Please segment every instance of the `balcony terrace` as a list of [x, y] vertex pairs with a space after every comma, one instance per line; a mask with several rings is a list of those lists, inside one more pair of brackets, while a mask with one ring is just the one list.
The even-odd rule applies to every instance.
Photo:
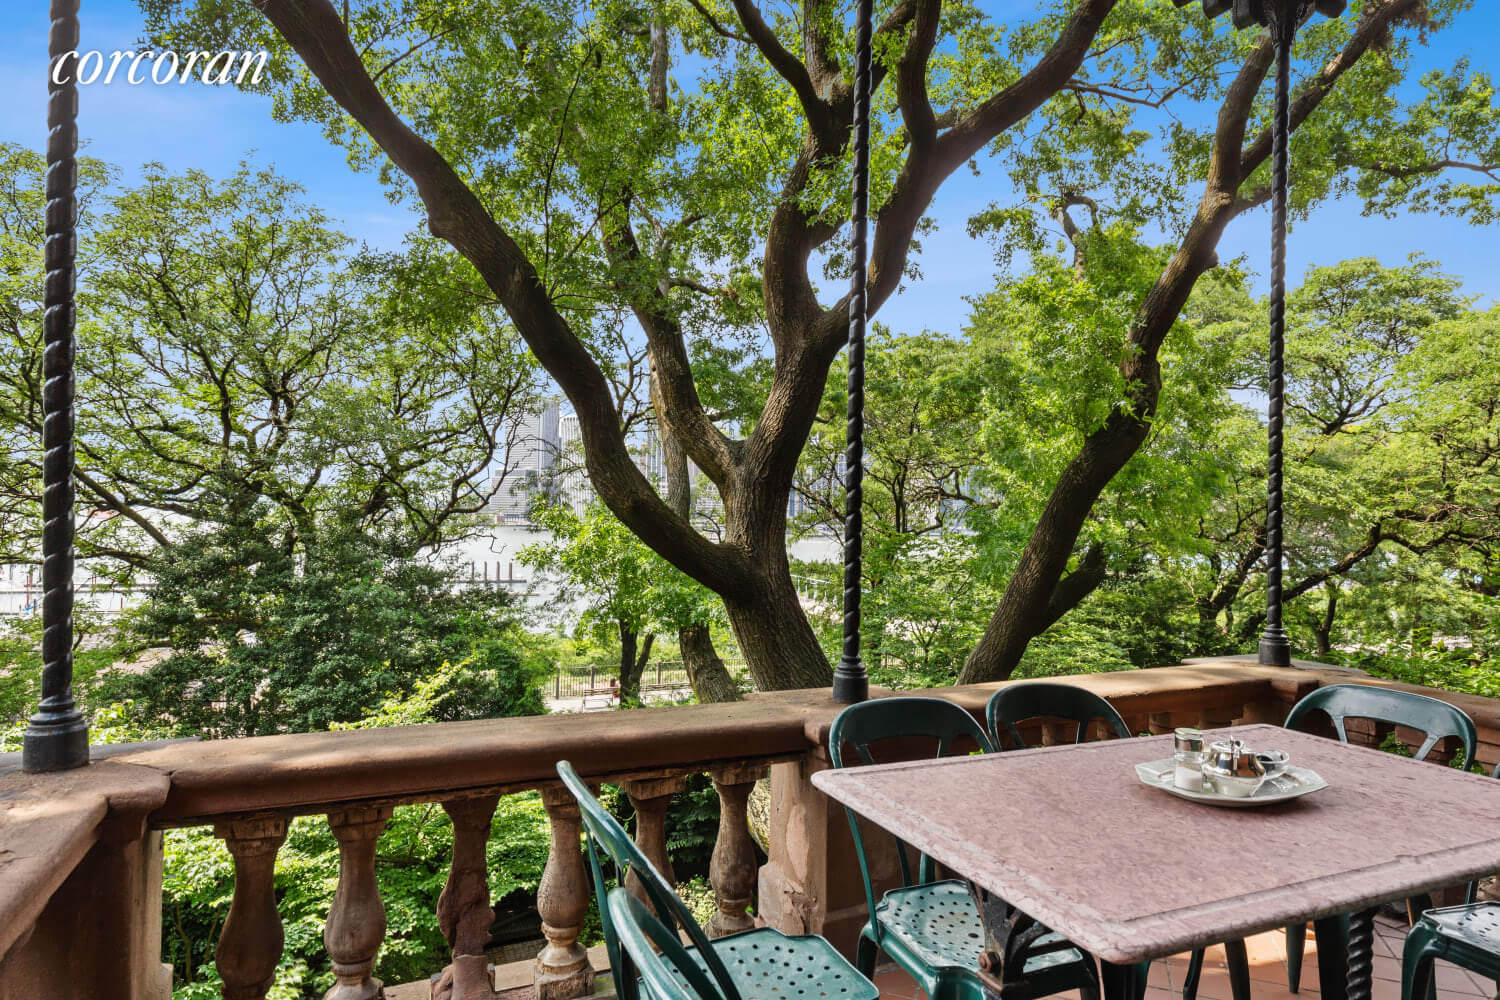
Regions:
[[[718, 908], [707, 928], [715, 936], [763, 923], [790, 933], [820, 932], [849, 955], [867, 911], [843, 811], [811, 786], [810, 774], [828, 767], [828, 729], [840, 707], [820, 690], [757, 695], [744, 702], [216, 741], [98, 748], [89, 767], [57, 774], [24, 774], [12, 756], [0, 778], [0, 998], [161, 1000], [171, 995], [171, 972], [161, 961], [162, 830], [171, 827], [211, 827], [235, 859], [234, 896], [215, 954], [227, 1000], [266, 997], [284, 939], [272, 880], [275, 857], [293, 816], [325, 815], [341, 847], [339, 885], [324, 937], [340, 985], [329, 996], [367, 999], [381, 995], [374, 978], [386, 925], [373, 848], [395, 805], [439, 802], [453, 819], [453, 861], [437, 915], [454, 957], [429, 983], [387, 987], [386, 997], [490, 997], [496, 989], [553, 1000], [588, 996], [608, 981], [602, 949], [587, 950], [578, 942], [593, 900], [581, 850], [579, 809], [555, 780], [555, 762], [569, 759], [587, 780], [621, 785], [636, 808], [639, 847], [670, 877], [665, 811], [689, 774], [709, 774], [719, 793], [722, 813], [709, 876]], [[1281, 721], [1292, 704], [1318, 686], [1350, 679], [1348, 671], [1308, 663], [1282, 669], [1226, 658], [1144, 670], [1065, 678], [1108, 698], [1134, 732], [1164, 733], [1179, 727]], [[540, 789], [551, 827], [551, 849], [536, 904], [546, 941], [534, 961], [491, 967], [486, 951], [491, 900], [483, 858], [492, 815], [500, 796]], [[1479, 732], [1479, 761], [1489, 770], [1500, 761], [1500, 702], [1391, 683], [1451, 702], [1473, 717]], [[769, 859], [761, 866], [744, 816], [753, 784], [770, 775]], [[998, 684], [928, 690], [978, 715]], [[1274, 937], [1251, 940], [1257, 967], [1277, 979]], [[1166, 990], [1181, 967], [1173, 961], [1154, 966], [1152, 986]], [[1379, 746], [1390, 731], [1371, 725], [1349, 734], [1357, 741]], [[1479, 981], [1443, 977], [1443, 991], [1474, 996]], [[911, 984], [884, 972], [879, 981], [892, 998], [909, 994]], [[895, 856], [873, 857], [876, 879], [896, 878]], [[1216, 976], [1211, 964], [1200, 995], [1215, 1000]], [[1054, 742], [1043, 724], [1028, 737]], [[1376, 953], [1391, 960], [1389, 940]]]

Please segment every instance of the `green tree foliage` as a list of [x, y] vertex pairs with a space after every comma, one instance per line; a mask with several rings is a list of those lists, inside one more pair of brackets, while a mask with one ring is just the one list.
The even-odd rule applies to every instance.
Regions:
[[[403, 258], [358, 251], [285, 177], [246, 166], [220, 182], [194, 171], [175, 176], [152, 166], [136, 188], [88, 193], [98, 211], [84, 218], [78, 362], [78, 480], [81, 506], [80, 555], [126, 571], [171, 546], [186, 525], [233, 524], [254, 504], [284, 525], [294, 547], [315, 548], [330, 510], [363, 530], [381, 533], [413, 552], [469, 532], [493, 489], [492, 467], [507, 460], [506, 420], [534, 397], [535, 367], [507, 329], [446, 274], [444, 256], [420, 241]], [[0, 332], [0, 416], [10, 453], [0, 491], [17, 515], [4, 518], [13, 552], [30, 559], [38, 519], [20, 514], [38, 491], [40, 312], [22, 293], [39, 281], [39, 264], [20, 241], [41, 231], [41, 158], [9, 146], [0, 151], [0, 183], [14, 195], [0, 205], [4, 230], [19, 234], [6, 254]]]
[[539, 686], [543, 664], [522, 654], [526, 640], [505, 591], [482, 589], [452, 590], [452, 575], [442, 567], [404, 557], [401, 549], [356, 531], [330, 538], [308, 552], [287, 547], [284, 530], [262, 519], [186, 536], [166, 558], [150, 562], [151, 582], [147, 598], [125, 627], [142, 648], [162, 650], [165, 656], [140, 673], [122, 673], [107, 683], [107, 696], [132, 700], [141, 718], [167, 721], [183, 733], [219, 738], [317, 730], [362, 719], [388, 697], [405, 695], [445, 663], [464, 663], [461, 675], [447, 675], [452, 687], [431, 711], [435, 719], [479, 718], [542, 713]]
[[[818, 1], [791, 12], [764, 12], [751, 2], [457, 7], [428, 0], [271, 0], [251, 6], [214, 0], [142, 0], [155, 40], [178, 49], [230, 45], [273, 50], [263, 89], [281, 116], [315, 121], [402, 197], [420, 201], [432, 229], [471, 264], [578, 411], [590, 473], [605, 505], [655, 552], [719, 595], [761, 688], [826, 684], [829, 666], [798, 606], [783, 548], [788, 492], [846, 330], [847, 301], [823, 301], [817, 283], [845, 272], [851, 102], [849, 9]], [[1092, 505], [1155, 432], [1164, 350], [1196, 283], [1217, 266], [1220, 235], [1268, 197], [1270, 40], [1153, 0], [1060, 0], [1006, 21], [964, 0], [879, 5], [876, 9], [871, 304], [877, 310], [919, 264], [915, 251], [933, 195], [958, 168], [1009, 172], [1018, 203], [989, 206], [972, 228], [997, 235], [1002, 258], [1021, 251], [1040, 273], [1060, 238], [1082, 293], [1108, 292], [1102, 309], [1076, 333], [1089, 344], [1094, 388], [1071, 456], [1028, 488], [1045, 497], [984, 631], [969, 657], [968, 680], [1006, 676], [1076, 585], [1067, 581], [1097, 543]], [[1446, 28], [1468, 0], [1368, 0], [1340, 19], [1316, 19], [1300, 33], [1294, 56], [1294, 209], [1299, 215], [1352, 188], [1378, 210], [1394, 201], [1481, 217], [1493, 202], [1495, 112], [1489, 79], [1462, 66], [1440, 71], [1419, 94], [1407, 87], [1422, 38]], [[724, 536], [706, 537], [634, 468], [627, 444], [635, 395], [617, 390], [649, 383], [663, 427], [713, 483], [725, 504]], [[633, 317], [644, 337], [624, 336], [623, 316]]]
[[[1000, 282], [995, 291], [975, 301], [970, 322], [960, 334], [894, 335], [878, 328], [868, 349], [866, 410], [865, 641], [872, 658], [890, 657], [907, 685], [920, 678], [950, 681], [983, 631], [1059, 475], [1089, 431], [1126, 390], [1110, 351], [1125, 289], [1153, 263], [1151, 250], [1122, 239], [1111, 263], [1081, 279], [1064, 264]], [[1069, 568], [1048, 610], [1038, 650], [1029, 649], [1017, 670], [1022, 674], [1071, 672], [1067, 664], [1142, 666], [1174, 658], [1188, 647], [1164, 639], [1169, 623], [1160, 617], [1149, 626], [1120, 611], [1131, 599], [1120, 581], [1133, 580], [1146, 589], [1158, 586], [1166, 563], [1190, 541], [1192, 520], [1220, 480], [1220, 469], [1212, 447], [1221, 423], [1235, 411], [1222, 387], [1238, 373], [1239, 326], [1218, 315], [1224, 296], [1237, 290], [1229, 276], [1215, 276], [1188, 307], [1184, 327], [1163, 352], [1164, 389], [1148, 440], [1113, 479], [1079, 534], [1088, 543]], [[805, 524], [836, 533], [842, 522], [843, 387], [832, 385], [802, 464], [798, 489], [810, 505]], [[1085, 604], [1099, 587], [1109, 587], [1113, 597]], [[1089, 621], [1063, 616], [1089, 606]]]
[[592, 502], [580, 515], [567, 505], [542, 506], [533, 512], [533, 520], [552, 532], [552, 541], [526, 546], [521, 552], [522, 561], [540, 570], [553, 572], [560, 585], [560, 601], [578, 604], [577, 629], [603, 642], [619, 640], [619, 684], [622, 703], [639, 702], [641, 676], [658, 632], [675, 635], [687, 627], [708, 627], [722, 620], [722, 606], [713, 593], [658, 557], [600, 503]]
[[[79, 303], [78, 410], [79, 554], [93, 572], [148, 588], [123, 649], [89, 644], [84, 661], [145, 653], [138, 670], [111, 680], [100, 704], [127, 699], [137, 715], [183, 732], [225, 736], [312, 729], [355, 719], [449, 660], [471, 665], [449, 717], [500, 715], [542, 710], [517, 624], [499, 595], [455, 592], [440, 546], [473, 533], [507, 463], [513, 415], [536, 399], [536, 366], [502, 322], [452, 272], [451, 256], [418, 239], [402, 257], [358, 249], [282, 175], [245, 166], [223, 180], [149, 166], [136, 187], [111, 188], [104, 167], [87, 165]], [[15, 562], [35, 560], [39, 526], [40, 308], [41, 157], [10, 145], [0, 147], [0, 233], [6, 234], [0, 268], [0, 554]], [[6, 677], [8, 708], [31, 696], [15, 680], [29, 669]]]
[[[1496, 615], [1493, 554], [1500, 527], [1495, 329], [1496, 310], [1475, 311], [1439, 266], [1419, 258], [1399, 268], [1362, 258], [1310, 270], [1290, 300], [1287, 563], [1288, 623], [1300, 652], [1332, 658], [1339, 644], [1371, 663], [1388, 654], [1443, 662], [1451, 679], [1492, 656], [1487, 622]], [[1127, 391], [1108, 352], [1119, 301], [1110, 291], [1130, 286], [1132, 259], [1145, 268], [1151, 251], [1119, 241], [1105, 271], [1071, 271], [1063, 260], [1016, 279], [1002, 278], [959, 336], [874, 334], [868, 360], [864, 645], [881, 681], [904, 687], [951, 682], [1016, 564], [1060, 470], [1112, 400]], [[1067, 569], [1045, 624], [1016, 667], [1020, 677], [1155, 665], [1183, 657], [1252, 650], [1263, 620], [1265, 472], [1263, 305], [1249, 297], [1242, 278], [1225, 268], [1202, 283], [1162, 353], [1163, 389], [1149, 437], [1094, 504], [1079, 536], [1089, 544]], [[833, 385], [799, 472], [799, 489], [809, 505], [805, 527], [837, 532], [841, 522], [842, 388]], [[825, 642], [836, 643], [838, 623], [832, 613], [823, 620]], [[1436, 635], [1460, 642], [1429, 656]], [[806, 567], [834, 583], [833, 567]]]
[[[1494, 383], [1486, 341], [1488, 314], [1470, 311], [1454, 280], [1424, 259], [1387, 269], [1368, 257], [1311, 269], [1288, 303], [1287, 544], [1286, 598], [1317, 605], [1300, 614], [1312, 652], [1328, 654], [1339, 605], [1365, 603], [1382, 590], [1393, 598], [1404, 587], [1462, 590], [1474, 584], [1471, 567], [1500, 535], [1500, 509], [1492, 451]], [[1227, 424], [1218, 450], [1227, 478], [1198, 527], [1203, 560], [1197, 564], [1195, 585], [1205, 643], [1243, 648], [1257, 635], [1263, 621], [1264, 474], [1263, 431], [1255, 414], [1245, 409]], [[1246, 388], [1263, 393], [1265, 365], [1260, 338], [1251, 335], [1242, 348]], [[1388, 634], [1400, 613], [1377, 631]]]

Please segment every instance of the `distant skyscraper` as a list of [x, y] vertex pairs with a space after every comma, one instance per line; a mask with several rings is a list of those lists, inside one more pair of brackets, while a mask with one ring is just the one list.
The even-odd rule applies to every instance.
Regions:
[[521, 415], [507, 431], [507, 444], [504, 470], [487, 510], [504, 523], [527, 523], [534, 503], [544, 494], [556, 491], [558, 485], [555, 480], [563, 450], [560, 434], [560, 407], [554, 400], [539, 410]]

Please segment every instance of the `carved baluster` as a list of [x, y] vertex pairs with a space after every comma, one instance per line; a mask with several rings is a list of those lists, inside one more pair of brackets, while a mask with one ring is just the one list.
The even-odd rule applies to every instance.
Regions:
[[221, 995], [227, 1000], [264, 1000], [273, 982], [284, 944], [284, 934], [274, 894], [274, 867], [276, 855], [287, 834], [287, 822], [283, 817], [264, 815], [224, 821], [214, 826], [214, 836], [224, 839], [234, 861], [235, 877], [233, 899], [220, 935], [215, 961], [223, 982]]
[[452, 950], [452, 961], [432, 989], [432, 1000], [493, 1000], [497, 995], [491, 986], [485, 949], [494, 917], [486, 869], [486, 846], [499, 796], [452, 800], [442, 803], [454, 826], [452, 859], [448, 878], [437, 907], [439, 926]]
[[[672, 796], [681, 792], [685, 786], [685, 777], [628, 780], [621, 783], [636, 812], [635, 844], [669, 884], [675, 886], [676, 881], [666, 844], [665, 818]], [[637, 897], [647, 901], [637, 872], [631, 871], [627, 879], [627, 887]]]
[[721, 805], [720, 821], [710, 865], [709, 875], [717, 906], [706, 930], [711, 938], [753, 928], [754, 922], [747, 912], [753, 896], [757, 878], [756, 856], [748, 825], [747, 802], [756, 782], [768, 773], [768, 769], [764, 765], [721, 769], [712, 774]]
[[375, 876], [375, 846], [393, 811], [389, 806], [349, 807], [328, 815], [328, 821], [340, 846], [340, 876], [324, 935], [325, 946], [332, 960], [336, 983], [325, 995], [325, 1000], [384, 1000], [382, 983], [371, 975], [377, 953], [386, 932], [386, 917]]
[[535, 978], [535, 1000], [568, 1000], [592, 994], [594, 975], [586, 951], [577, 940], [589, 908], [592, 887], [581, 852], [581, 820], [578, 806], [566, 789], [560, 786], [550, 786], [541, 790], [550, 825], [550, 850], [538, 890], [537, 905], [547, 943], [538, 955]]

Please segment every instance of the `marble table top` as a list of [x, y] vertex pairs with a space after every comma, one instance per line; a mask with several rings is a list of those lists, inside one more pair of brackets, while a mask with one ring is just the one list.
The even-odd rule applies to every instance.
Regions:
[[824, 771], [812, 775], [814, 787], [1104, 959], [1121, 964], [1156, 958], [1297, 922], [1350, 912], [1500, 871], [1500, 780], [1267, 725], [1209, 731], [1211, 739], [1233, 734], [1255, 749], [1285, 748], [1294, 764], [1312, 768], [1329, 782], [1329, 787], [1290, 802], [1250, 809], [1227, 809], [1183, 800], [1139, 782], [1134, 765], [1172, 756], [1170, 735]]

